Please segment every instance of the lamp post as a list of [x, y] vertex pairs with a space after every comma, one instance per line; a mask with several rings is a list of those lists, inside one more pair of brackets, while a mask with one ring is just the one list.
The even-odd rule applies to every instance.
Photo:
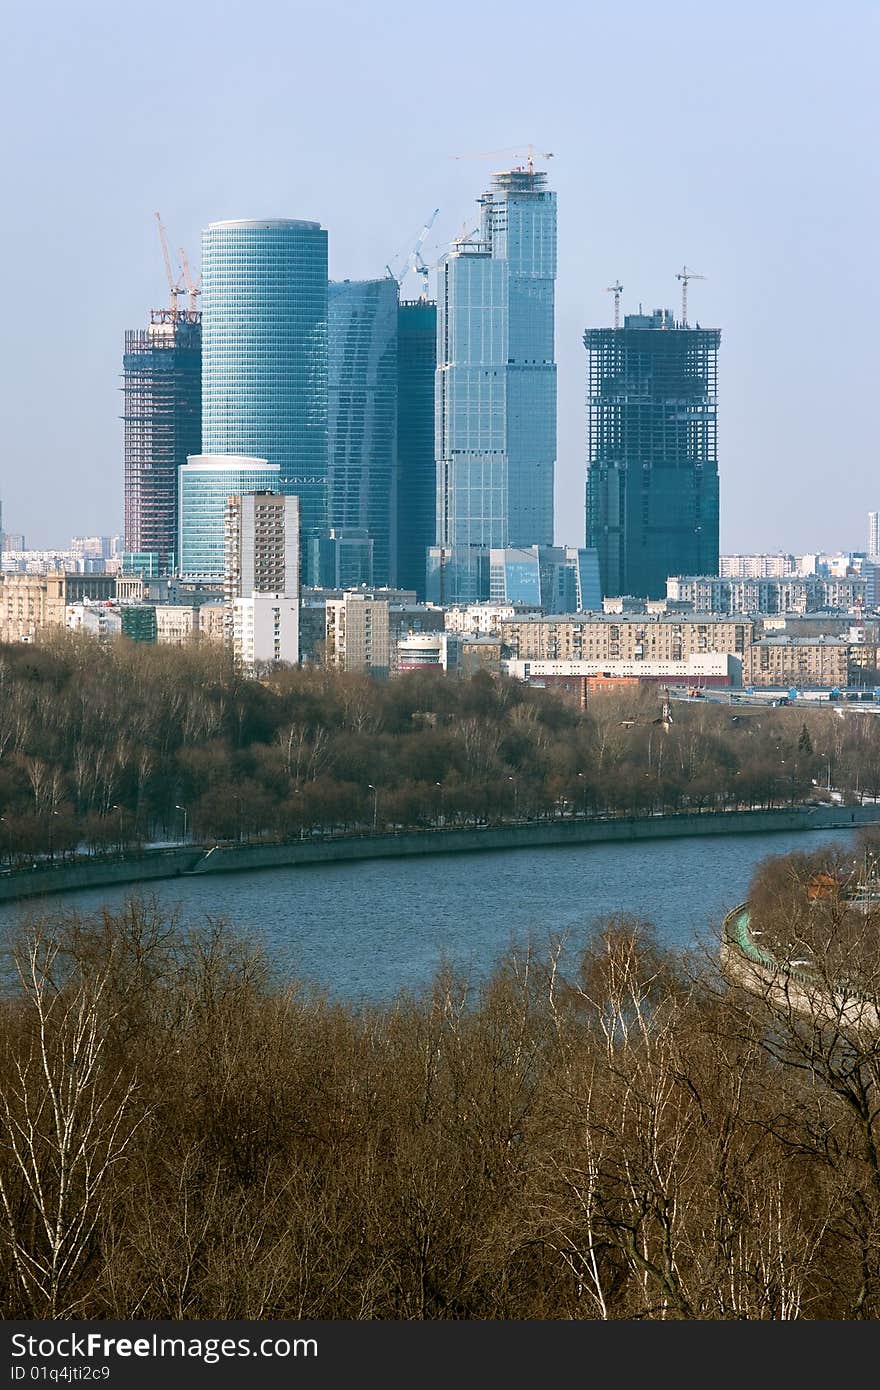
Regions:
[[185, 843], [187, 839], [187, 831], [188, 815], [187, 808], [184, 806], [179, 804], [175, 804], [175, 808], [181, 811], [183, 815], [183, 839]]
[[123, 833], [122, 826], [123, 810], [121, 805], [114, 803], [110, 809], [119, 811], [119, 853], [121, 858], [123, 852]]
[[436, 781], [435, 786], [439, 789], [440, 797], [440, 812], [438, 820], [438, 826], [445, 826], [444, 806], [444, 790], [442, 782]]
[[372, 828], [374, 835], [377, 831], [378, 809], [378, 788], [372, 784], [368, 784], [368, 790], [373, 791], [373, 809]]
[[581, 781], [583, 790], [582, 814], [584, 818], [586, 818], [587, 810], [587, 787], [585, 775], [583, 772], [578, 772], [576, 777]]
[[513, 818], [515, 822], [518, 818], [518, 785], [517, 780], [513, 775], [509, 775], [508, 780], [512, 782], [513, 786], [514, 802]]

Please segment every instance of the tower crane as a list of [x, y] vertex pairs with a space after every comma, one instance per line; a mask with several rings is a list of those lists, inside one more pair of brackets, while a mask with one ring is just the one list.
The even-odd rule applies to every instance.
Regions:
[[198, 296], [201, 292], [201, 272], [194, 283], [185, 251], [181, 246], [179, 254], [183, 277], [189, 297], [189, 308], [191, 312], [196, 312]]
[[624, 287], [618, 280], [614, 285], [607, 287], [607, 292], [613, 293], [614, 297], [613, 325], [616, 330], [620, 325], [620, 297]]
[[676, 273], [676, 278], [681, 282], [682, 290], [682, 304], [681, 327], [687, 327], [687, 287], [690, 280], [695, 279], [703, 280], [707, 278], [706, 276], [689, 270], [685, 264], [681, 271]]
[[422, 257], [421, 249], [436, 218], [439, 213], [439, 208], [435, 208], [430, 217], [421, 230], [414, 246], [408, 255], [405, 267], [399, 275], [395, 275], [389, 266], [385, 265], [390, 277], [397, 280], [398, 286], [402, 285], [408, 273], [412, 271], [420, 277], [421, 283], [420, 299], [428, 300], [428, 287], [429, 267]]
[[483, 152], [457, 154], [450, 156], [455, 159], [476, 158], [492, 158], [506, 154], [510, 154], [526, 160], [526, 169], [530, 175], [534, 174], [534, 159], [537, 158], [546, 160], [554, 157], [553, 152], [536, 152], [533, 144], [529, 143], [526, 150], [512, 148]]
[[177, 312], [177, 298], [182, 291], [179, 281], [175, 282], [172, 272], [165, 231], [159, 211], [154, 213], [157, 221], [166, 274], [170, 293], [170, 309], [172, 316], [172, 322]]

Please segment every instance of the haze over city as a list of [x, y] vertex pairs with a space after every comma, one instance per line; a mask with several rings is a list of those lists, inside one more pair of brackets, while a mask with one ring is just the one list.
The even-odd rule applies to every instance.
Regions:
[[440, 209], [423, 250], [430, 265], [464, 227], [476, 226], [476, 200], [492, 173], [534, 143], [559, 202], [556, 354], [559, 368], [556, 541], [582, 545], [586, 445], [584, 328], [612, 323], [611, 283], [623, 282], [623, 311], [680, 306], [676, 272], [685, 262], [707, 277], [691, 286], [690, 321], [719, 329], [719, 456], [722, 551], [863, 547], [865, 513], [876, 505], [872, 421], [877, 288], [872, 255], [878, 196], [868, 165], [876, 130], [876, 6], [746, 5], [721, 13], [693, 4], [596, 6], [510, 4], [501, 14], [451, 1], [441, 15], [388, 4], [379, 16], [353, 4], [153, 5], [149, 25], [102, 2], [75, 13], [57, 4], [12, 15], [4, 60], [12, 202], [2, 233], [7, 279], [7, 447], [2, 479], [4, 522], [34, 544], [61, 544], [74, 532], [118, 533], [122, 514], [121, 348], [123, 332], [168, 299], [153, 212], [160, 208], [172, 243], [198, 262], [200, 229], [218, 217], [312, 217], [328, 229], [331, 277], [371, 277], [399, 265], [435, 206]]

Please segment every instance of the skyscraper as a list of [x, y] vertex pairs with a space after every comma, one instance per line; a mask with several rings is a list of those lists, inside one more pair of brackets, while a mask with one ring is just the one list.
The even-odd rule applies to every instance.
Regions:
[[373, 543], [373, 584], [390, 586], [397, 582], [397, 471], [398, 283], [390, 276], [379, 280], [331, 282], [329, 286], [328, 315], [329, 329], [328, 526], [332, 528], [364, 528]]
[[[479, 559], [458, 553], [462, 550], [552, 543], [554, 470], [556, 446], [556, 370], [554, 358], [554, 286], [556, 270], [556, 195], [546, 188], [546, 175], [529, 167], [494, 174], [491, 189], [480, 197], [481, 223], [478, 240], [459, 239], [442, 261], [439, 270], [435, 455], [437, 463], [437, 515], [436, 546], [443, 550], [447, 576], [475, 574], [483, 570]], [[480, 596], [456, 592], [447, 596], [452, 601]]]
[[201, 351], [201, 315], [192, 311], [153, 310], [148, 329], [125, 332], [124, 371], [124, 476], [125, 550], [156, 555], [160, 574], [169, 572], [177, 553], [178, 470], [189, 456], [200, 453], [202, 424]]
[[667, 309], [625, 317], [623, 328], [589, 329], [583, 335], [588, 354], [588, 463], [586, 497], [586, 544], [599, 550], [603, 594], [664, 597], [667, 576], [717, 574], [719, 554], [719, 497], [716, 413], [718, 331], [687, 327], [674, 323]]
[[426, 552], [435, 541], [437, 497], [434, 445], [434, 405], [437, 340], [437, 305], [426, 299], [400, 302], [398, 316], [398, 347], [397, 370], [398, 433], [397, 582], [400, 587], [415, 590], [420, 599], [425, 598]]
[[868, 555], [872, 557], [880, 556], [880, 512], [872, 511], [868, 513]]
[[179, 571], [181, 579], [216, 584], [224, 582], [226, 561], [225, 536], [227, 501], [230, 496], [250, 492], [279, 490], [280, 466], [259, 458], [231, 455], [201, 455], [191, 457], [179, 471]]
[[280, 490], [300, 497], [300, 520], [304, 537], [327, 526], [327, 232], [316, 222], [285, 219], [213, 222], [203, 233], [202, 254], [203, 356], [203, 450], [208, 455], [240, 455], [261, 458], [280, 467]]

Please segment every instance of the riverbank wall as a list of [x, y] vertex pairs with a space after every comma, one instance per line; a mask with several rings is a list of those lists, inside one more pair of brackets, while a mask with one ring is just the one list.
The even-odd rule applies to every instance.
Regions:
[[180, 847], [112, 861], [87, 861], [19, 871], [0, 878], [0, 902], [121, 884], [143, 882], [194, 874], [256, 871], [260, 869], [450, 853], [454, 854], [623, 841], [807, 830], [843, 830], [880, 822], [880, 805], [849, 807], [798, 807], [761, 811], [710, 812], [638, 818], [612, 817], [593, 820], [530, 822], [521, 824], [342, 837], [311, 837], [282, 844], [232, 844]]

